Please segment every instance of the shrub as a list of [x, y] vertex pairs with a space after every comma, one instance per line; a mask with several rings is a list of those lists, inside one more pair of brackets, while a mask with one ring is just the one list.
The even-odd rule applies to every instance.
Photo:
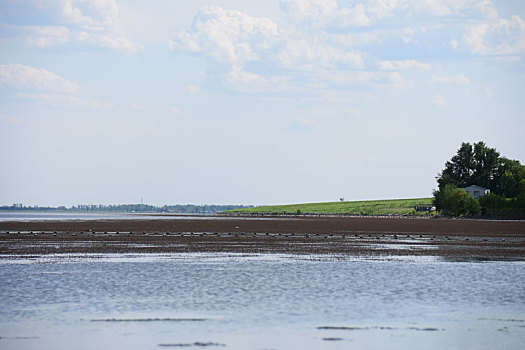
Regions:
[[497, 210], [495, 211], [500, 210], [506, 207], [506, 201], [504, 197], [500, 195], [495, 194], [491, 194], [484, 196], [479, 199], [480, 204], [484, 209]]
[[433, 203], [437, 209], [447, 216], [453, 216], [472, 215], [477, 214], [480, 210], [480, 203], [470, 195], [463, 189], [451, 184], [447, 184], [441, 189], [434, 192], [434, 198]]

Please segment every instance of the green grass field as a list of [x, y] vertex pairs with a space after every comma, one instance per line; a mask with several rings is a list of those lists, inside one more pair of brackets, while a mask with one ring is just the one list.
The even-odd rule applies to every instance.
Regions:
[[[311, 203], [284, 205], [261, 206], [250, 208], [226, 211], [223, 213], [254, 214], [308, 214], [312, 213], [321, 214], [345, 214], [368, 215], [381, 215], [396, 214], [400, 215], [407, 214], [415, 214], [414, 206], [423, 205], [427, 205], [431, 204], [432, 198], [417, 198], [415, 199], [404, 199], [382, 200], [333, 202], [319, 203]], [[417, 214], [425, 214], [424, 212]]]

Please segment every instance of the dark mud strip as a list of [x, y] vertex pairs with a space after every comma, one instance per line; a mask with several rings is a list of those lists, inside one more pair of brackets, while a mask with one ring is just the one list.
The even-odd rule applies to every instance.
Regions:
[[362, 327], [335, 326], [321, 326], [316, 328], [319, 330], [335, 330], [350, 331], [371, 330], [369, 329], [378, 330], [399, 330], [406, 329], [404, 330], [424, 331], [428, 331], [432, 332], [437, 331], [441, 331], [445, 330], [431, 327], [422, 328], [416, 327], [400, 328], [385, 326]]
[[525, 320], [521, 319], [508, 319], [490, 318], [478, 318], [478, 320], [494, 321], [509, 322], [516, 322], [521, 323], [525, 322]]
[[32, 222], [0, 222], [0, 231], [63, 231], [77, 232], [81, 231], [116, 232], [124, 234], [129, 232], [138, 233], [192, 232], [225, 233], [304, 233], [337, 234], [365, 233], [430, 234], [444, 235], [448, 234], [506, 236], [525, 236], [525, 221], [472, 220], [464, 219], [385, 218], [355, 217], [316, 217], [294, 218], [267, 218], [263, 220], [255, 218], [228, 218], [224, 217], [216, 218], [209, 218], [168, 219], [122, 220], [50, 221]]
[[93, 319], [90, 321], [95, 322], [160, 322], [197, 322], [206, 321], [206, 319], [194, 318], [155, 318], [133, 319], [118, 319], [113, 318], [109, 319]]
[[166, 343], [161, 343], [157, 345], [160, 347], [224, 347], [227, 345], [218, 343], [210, 342], [196, 342], [194, 343], [172, 343], [174, 344]]
[[20, 336], [8, 337], [0, 336], [0, 339], [10, 339], [23, 340], [36, 339], [40, 339], [40, 337], [38, 336]]
[[317, 327], [317, 329], [322, 330], [367, 330], [371, 328], [367, 327], [355, 327], [337, 326], [319, 326], [321, 327]]
[[434, 219], [338, 217], [272, 218], [259, 219], [255, 218], [179, 218], [175, 219], [115, 220], [0, 222], [0, 258], [19, 256], [27, 257], [45, 254], [80, 253], [182, 253], [193, 252], [311, 254], [348, 255], [360, 257], [408, 256], [436, 256], [448, 261], [483, 261], [500, 260], [525, 261], [525, 221], [509, 221]]

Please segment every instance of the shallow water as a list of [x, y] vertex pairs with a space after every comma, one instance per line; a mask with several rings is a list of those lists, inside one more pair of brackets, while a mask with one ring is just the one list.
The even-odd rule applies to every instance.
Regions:
[[246, 217], [240, 216], [236, 217], [220, 216], [209, 214], [157, 213], [113, 213], [109, 212], [91, 213], [86, 213], [42, 211], [0, 211], [0, 222], [11, 221], [20, 222], [43, 221], [73, 221], [118, 220], [187, 220], [190, 216], [191, 219], [216, 220], [262, 220], [295, 220], [296, 218], [255, 217]]
[[437, 349], [522, 349], [525, 345], [525, 264], [518, 262], [444, 262], [431, 258], [364, 260], [356, 258], [332, 258], [324, 256], [300, 256], [241, 254], [175, 254], [153, 255], [130, 254], [126, 255], [52, 255], [23, 259], [0, 259], [0, 349], [139, 349], [188, 348], [249, 349], [399, 349], [414, 348]]

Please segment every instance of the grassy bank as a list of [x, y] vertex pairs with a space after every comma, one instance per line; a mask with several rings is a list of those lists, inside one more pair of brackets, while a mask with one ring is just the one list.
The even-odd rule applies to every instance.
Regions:
[[421, 205], [430, 205], [433, 198], [417, 198], [413, 199], [376, 200], [364, 201], [327, 202], [323, 203], [310, 203], [286, 205], [260, 206], [256, 207], [225, 211], [224, 213], [251, 214], [307, 214], [311, 213], [328, 214], [344, 214], [367, 215], [381, 215], [396, 214], [400, 215], [407, 214], [415, 214], [415, 207]]

